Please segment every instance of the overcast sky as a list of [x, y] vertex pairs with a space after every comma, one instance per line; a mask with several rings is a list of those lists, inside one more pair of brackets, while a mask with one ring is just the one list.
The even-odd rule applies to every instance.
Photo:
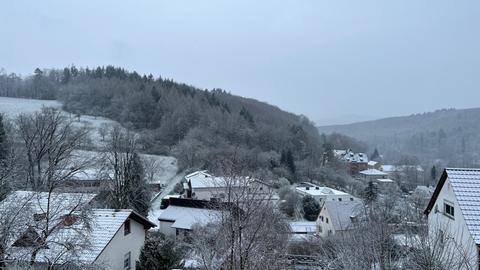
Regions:
[[476, 0], [387, 0], [328, 0], [291, 0], [247, 0], [237, 1], [219, 0], [121, 1], [115, 0], [63, 1], [1, 1], [0, 6], [0, 66], [9, 72], [30, 74], [35, 67], [91, 66], [112, 64], [141, 72], [159, 75], [204, 88], [218, 87], [239, 95], [255, 98], [308, 117], [323, 124], [328, 123], [422, 112], [449, 107], [480, 107], [480, 1]]

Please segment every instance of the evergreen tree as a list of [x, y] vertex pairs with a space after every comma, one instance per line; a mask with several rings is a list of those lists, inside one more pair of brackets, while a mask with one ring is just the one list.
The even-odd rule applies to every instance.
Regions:
[[434, 166], [432, 166], [430, 174], [431, 178], [432, 181], [436, 181], [437, 177], [437, 172], [435, 164]]
[[296, 171], [296, 169], [293, 154], [291, 150], [288, 150], [286, 153], [286, 164], [292, 174], [295, 175]]
[[136, 191], [129, 194], [130, 198], [130, 204], [132, 208], [141, 214], [147, 216], [150, 205], [150, 196], [147, 185], [144, 178], [144, 170], [142, 162], [138, 154], [135, 153], [131, 164], [130, 173], [132, 187], [130, 189]]
[[0, 162], [6, 159], [8, 155], [8, 147], [6, 133], [3, 120], [3, 116], [4, 115], [0, 114]]
[[309, 196], [305, 196], [302, 201], [303, 208], [304, 212], [304, 218], [310, 221], [316, 221], [320, 212], [320, 205], [313, 197]]
[[375, 148], [373, 153], [372, 154], [370, 158], [372, 160], [378, 160], [380, 156], [377, 148]]
[[162, 234], [153, 232], [148, 234], [147, 238], [139, 256], [139, 261], [136, 262], [136, 269], [143, 270], [162, 270], [179, 269], [183, 268], [183, 263], [182, 263], [184, 255], [183, 251], [178, 247], [172, 239], [167, 238]]
[[378, 192], [377, 187], [372, 181], [369, 181], [369, 182], [363, 193], [363, 197], [367, 205], [372, 203], [376, 201], [378, 196]]

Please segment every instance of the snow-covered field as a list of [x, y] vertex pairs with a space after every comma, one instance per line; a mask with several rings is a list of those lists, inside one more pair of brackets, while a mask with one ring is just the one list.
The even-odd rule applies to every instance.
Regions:
[[[8, 118], [12, 119], [22, 113], [33, 113], [39, 111], [44, 107], [53, 107], [61, 109], [62, 104], [57, 101], [0, 97], [0, 113], [4, 114]], [[155, 172], [149, 179], [152, 183], [167, 184], [178, 173], [177, 160], [173, 157], [167, 156], [151, 155], [142, 154], [141, 156], [145, 164], [145, 166]], [[81, 115], [79, 119], [74, 115], [68, 112], [64, 112], [66, 116], [73, 118], [77, 126], [85, 126], [90, 130], [89, 134], [91, 141], [95, 147], [101, 147], [104, 143], [100, 130], [104, 127], [119, 123], [108, 118], [83, 115]], [[80, 157], [86, 157], [93, 158], [98, 156], [99, 152], [87, 151], [82, 151], [78, 150], [76, 154]]]
[[26, 99], [16, 98], [0, 97], [0, 113], [4, 114], [7, 118], [14, 118], [21, 113], [33, 113], [39, 111], [44, 107], [51, 107], [60, 108], [62, 104], [56, 101], [46, 100], [42, 100]]
[[75, 116], [68, 114], [76, 120], [75, 124], [78, 126], [86, 126], [89, 130], [89, 136], [92, 143], [94, 147], [99, 147], [103, 146], [104, 140], [101, 133], [101, 129], [104, 128], [104, 129], [119, 123], [107, 118], [101, 117], [91, 116], [85, 115], [81, 115], [78, 120]]
[[[177, 161], [174, 157], [166, 156], [152, 155], [140, 154], [140, 157], [144, 163], [145, 170], [147, 181], [151, 183], [168, 185], [170, 182], [177, 174], [178, 167], [177, 166]], [[74, 153], [75, 158], [79, 160], [90, 160], [92, 165], [91, 168], [88, 168], [89, 173], [86, 175], [95, 175], [94, 171], [97, 169], [99, 172], [101, 168], [100, 160], [102, 156], [102, 152], [81, 150], [76, 150]], [[84, 180], [92, 180], [86, 178]], [[80, 181], [84, 179], [79, 178]]]

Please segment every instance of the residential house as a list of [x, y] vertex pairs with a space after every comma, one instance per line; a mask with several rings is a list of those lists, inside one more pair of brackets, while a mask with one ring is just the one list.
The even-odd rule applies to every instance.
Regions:
[[325, 201], [322, 207], [316, 222], [317, 223], [318, 235], [322, 237], [326, 237], [335, 235], [339, 235], [355, 228], [355, 224], [359, 221], [363, 210], [363, 204], [360, 200], [348, 201], [337, 201], [334, 200], [330, 201]]
[[390, 191], [394, 189], [398, 188], [398, 186], [394, 180], [386, 178], [379, 178], [381, 179], [376, 179], [375, 182], [377, 186], [379, 191], [383, 193]]
[[197, 200], [177, 198], [170, 198], [167, 208], [161, 212], [158, 218], [159, 222], [159, 231], [169, 237], [175, 238], [188, 236], [191, 231], [193, 230], [195, 225], [203, 225], [217, 221], [229, 214], [232, 208], [231, 204], [201, 200]]
[[295, 191], [302, 196], [306, 196], [308, 195], [312, 197], [318, 201], [322, 205], [326, 201], [353, 201], [358, 199], [348, 193], [331, 188], [327, 187], [322, 187], [311, 184], [309, 186], [305, 185], [299, 186], [296, 187]]
[[424, 171], [422, 167], [418, 165], [381, 165], [380, 170], [388, 174], [389, 177], [395, 180], [399, 181], [403, 179], [410, 178], [410, 179], [415, 181], [416, 182], [424, 177]]
[[435, 189], [434, 187], [430, 186], [417, 186], [413, 192], [411, 194], [410, 198], [415, 207], [415, 208], [423, 210], [426, 208], [432, 196]]
[[273, 188], [271, 185], [259, 180], [247, 177], [239, 177], [233, 178], [213, 176], [205, 171], [197, 171], [186, 176], [184, 184], [185, 194], [186, 198], [192, 198], [198, 200], [219, 200], [221, 201], [227, 199], [229, 193], [240, 193], [246, 189], [248, 189], [249, 197], [257, 199], [267, 198], [272, 194]]
[[[92, 209], [91, 207], [95, 194], [83, 193], [57, 193], [18, 191], [9, 195], [0, 205], [2, 212], [17, 207], [21, 209], [12, 221], [11, 237], [7, 240], [6, 261], [8, 269], [17, 269], [30, 264], [32, 254], [36, 252], [32, 269], [44, 269], [49, 265], [74, 265], [79, 268], [126, 269], [135, 269], [135, 261], [139, 259], [140, 250], [144, 244], [146, 231], [155, 226], [139, 214], [132, 210], [104, 209]], [[45, 236], [47, 225], [50, 232]]]
[[387, 179], [388, 175], [388, 174], [379, 170], [375, 169], [368, 169], [360, 172], [360, 178], [366, 182], [368, 182], [373, 181], [371, 182], [376, 182], [377, 179]]
[[368, 169], [368, 155], [364, 153], [356, 153], [354, 152], [350, 149], [346, 150], [334, 150], [334, 156], [339, 160], [347, 163], [348, 166], [348, 170], [351, 175], [356, 175], [361, 171]]
[[377, 161], [370, 160], [369, 162], [368, 160], [368, 169], [380, 169], [381, 167], [381, 163]]
[[470, 169], [448, 168], [444, 171], [436, 187], [425, 211], [428, 218], [428, 227], [429, 237], [432, 242], [436, 243], [436, 248], [446, 255], [441, 257], [444, 259], [450, 258], [458, 261], [454, 269], [477, 269], [480, 267], [479, 263], [480, 245], [480, 169]]

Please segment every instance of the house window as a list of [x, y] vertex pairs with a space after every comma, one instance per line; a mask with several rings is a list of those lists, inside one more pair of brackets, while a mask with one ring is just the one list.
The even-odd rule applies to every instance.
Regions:
[[124, 255], [124, 270], [130, 270], [131, 268], [131, 252], [128, 252], [128, 253]]
[[328, 224], [329, 223], [329, 219], [327, 217], [326, 219], [326, 223]]
[[350, 201], [354, 201], [355, 200], [351, 197], [350, 196]]
[[131, 220], [127, 219], [124, 224], [124, 234], [125, 236], [131, 233], [131, 230], [130, 221]]
[[444, 213], [448, 216], [452, 218], [454, 218], [454, 206], [452, 204], [445, 202], [444, 203]]
[[342, 201], [342, 198], [338, 198], [338, 201]]

